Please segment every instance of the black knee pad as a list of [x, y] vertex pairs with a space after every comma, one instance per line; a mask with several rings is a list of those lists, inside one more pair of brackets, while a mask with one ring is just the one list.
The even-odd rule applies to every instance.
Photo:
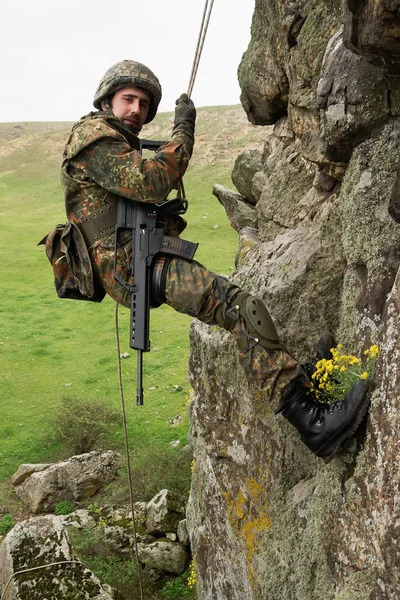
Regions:
[[165, 302], [165, 294], [167, 273], [172, 257], [166, 256], [158, 256], [155, 260], [152, 267], [152, 275], [150, 295], [150, 304], [151, 308], [156, 308]]
[[[227, 323], [227, 329], [233, 329], [233, 320], [237, 321], [241, 316], [245, 322], [248, 331], [256, 343], [258, 343], [265, 348], [272, 350], [278, 350], [283, 348], [281, 344], [273, 321], [264, 303], [258, 298], [246, 292], [240, 292], [233, 300], [230, 307], [227, 311], [225, 319]], [[242, 345], [238, 341], [239, 347]]]

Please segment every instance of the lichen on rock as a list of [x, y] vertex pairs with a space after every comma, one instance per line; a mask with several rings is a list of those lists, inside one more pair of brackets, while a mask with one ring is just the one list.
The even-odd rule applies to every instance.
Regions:
[[229, 334], [194, 321], [191, 327], [190, 377], [194, 392], [190, 408], [192, 445], [195, 459], [187, 518], [198, 579], [198, 600], [274, 600], [286, 598], [301, 600], [396, 600], [400, 595], [398, 525], [400, 521], [399, 472], [400, 410], [400, 325], [400, 229], [399, 220], [400, 81], [396, 75], [400, 59], [397, 30], [398, 8], [392, 1], [358, 3], [320, 0], [256, 0], [251, 41], [239, 68], [243, 107], [252, 123], [274, 125], [265, 129], [265, 146], [261, 159], [248, 153], [237, 161], [246, 165], [241, 193], [256, 205], [257, 223], [240, 229], [230, 208], [226, 213], [240, 232], [234, 282], [266, 301], [282, 340], [301, 361], [312, 356], [315, 343], [322, 333], [332, 332], [349, 352], [360, 353], [373, 342], [381, 346], [367, 419], [337, 457], [326, 467], [306, 449], [295, 431], [281, 417], [274, 415], [265, 394], [248, 381], [238, 362], [235, 345]]

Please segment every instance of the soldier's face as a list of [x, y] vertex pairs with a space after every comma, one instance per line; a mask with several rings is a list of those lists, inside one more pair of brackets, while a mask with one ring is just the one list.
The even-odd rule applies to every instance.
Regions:
[[138, 133], [141, 129], [148, 115], [150, 100], [149, 94], [145, 90], [135, 87], [127, 87], [117, 91], [112, 98], [111, 105], [114, 115], [120, 119], [124, 124], [129, 126]]

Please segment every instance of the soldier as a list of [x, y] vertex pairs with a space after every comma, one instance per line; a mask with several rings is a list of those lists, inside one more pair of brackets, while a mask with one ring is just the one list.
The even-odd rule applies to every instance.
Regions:
[[[153, 71], [133, 60], [125, 60], [112, 66], [103, 77], [94, 98], [94, 106], [99, 111], [90, 113], [74, 125], [65, 149], [61, 170], [61, 179], [69, 222], [82, 233], [90, 256], [78, 276], [81, 280], [81, 290], [92, 299], [101, 299], [105, 292], [125, 306], [130, 306], [129, 294], [114, 278], [114, 236], [117, 196], [136, 201], [158, 204], [165, 200], [172, 189], [176, 188], [188, 165], [193, 149], [196, 112], [192, 101], [183, 93], [177, 102], [174, 124], [170, 140], [149, 159], [140, 156], [138, 134], [144, 124], [154, 120], [161, 97], [161, 86]], [[171, 256], [158, 256], [154, 264], [152, 286], [152, 302], [157, 305], [164, 302], [176, 309], [211, 325], [218, 325], [232, 332], [238, 344], [240, 360], [246, 372], [267, 394], [276, 412], [280, 412], [298, 431], [308, 448], [326, 461], [330, 460], [359, 424], [367, 406], [367, 382], [360, 380], [342, 401], [329, 405], [315, 402], [309, 392], [310, 382], [304, 369], [287, 351], [281, 343], [270, 315], [261, 300], [242, 290], [228, 280], [213, 273], [197, 262]], [[130, 279], [131, 241], [127, 231], [118, 235], [117, 268], [119, 276], [126, 280]], [[167, 217], [164, 230], [170, 235], [178, 236], [186, 225], [181, 217]], [[317, 358], [328, 357], [332, 341], [330, 337], [321, 340]]]

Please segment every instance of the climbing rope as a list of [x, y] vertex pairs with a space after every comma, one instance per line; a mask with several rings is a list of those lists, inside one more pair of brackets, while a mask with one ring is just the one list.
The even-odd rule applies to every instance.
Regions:
[[[118, 313], [119, 303], [116, 301], [115, 314], [116, 346], [118, 361], [118, 373], [119, 385], [125, 442], [125, 448], [127, 464], [130, 500], [132, 515], [132, 523], [135, 555], [140, 592], [140, 600], [143, 600], [143, 590], [137, 543], [137, 532], [135, 515], [133, 497], [133, 489], [129, 450], [129, 442], [127, 429], [125, 403], [124, 397], [121, 367], [121, 357], [119, 335]], [[193, 64], [187, 93], [190, 98], [192, 92], [200, 60], [209, 23], [214, 2], [214, 0], [209, 4], [209, 0], [205, 0], [205, 4]], [[182, 180], [180, 180], [178, 188], [178, 197], [185, 197], [184, 189]]]
[[132, 525], [134, 544], [134, 551], [138, 576], [140, 595], [140, 600], [143, 600], [143, 590], [141, 572], [138, 550], [137, 537], [137, 531], [135, 514], [133, 496], [133, 488], [129, 448], [129, 440], [127, 428], [125, 402], [123, 388], [121, 364], [121, 356], [120, 347], [119, 328], [118, 315], [119, 303], [116, 301], [115, 310], [116, 346], [118, 366], [118, 375], [120, 395], [122, 416], [123, 420], [124, 435], [129, 487], [130, 501], [132, 516]]
[[[135, 560], [137, 568], [140, 593], [140, 600], [144, 600], [142, 579], [138, 552], [136, 519], [135, 514], [133, 496], [133, 488], [129, 450], [129, 441], [127, 428], [125, 402], [123, 388], [122, 378], [118, 315], [119, 303], [116, 301], [115, 312], [116, 346], [118, 361], [118, 375], [121, 405], [124, 432], [128, 477], [131, 510], [132, 514], [132, 525], [134, 544], [134, 550]], [[191, 96], [201, 56], [214, 2], [214, 0], [205, 0], [205, 4], [198, 38], [187, 93], [189, 97]], [[55, 566], [71, 564], [81, 564], [85, 569], [90, 570], [81, 560], [75, 559], [55, 562], [17, 571], [10, 576], [2, 593], [0, 600], [6, 600], [8, 595], [9, 587], [13, 579], [19, 575], [48, 568]], [[183, 189], [183, 185], [180, 181], [181, 189]]]
[[190, 98], [191, 96], [198, 68], [209, 23], [214, 2], [214, 0], [212, 0], [209, 7], [209, 0], [205, 0], [205, 5], [202, 18], [198, 39], [194, 57], [190, 79], [187, 94]]

